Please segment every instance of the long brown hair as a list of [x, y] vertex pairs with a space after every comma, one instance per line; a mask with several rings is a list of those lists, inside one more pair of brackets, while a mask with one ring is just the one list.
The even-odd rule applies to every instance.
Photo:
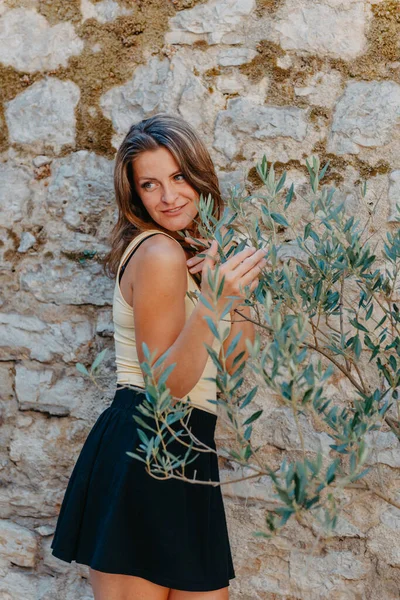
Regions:
[[[157, 228], [171, 234], [151, 218], [144, 206], [135, 188], [132, 167], [132, 161], [142, 152], [155, 150], [161, 146], [166, 147], [175, 158], [187, 182], [200, 194], [206, 198], [211, 195], [214, 203], [213, 216], [218, 219], [222, 216], [223, 205], [218, 180], [212, 160], [206, 146], [192, 126], [181, 117], [164, 113], [158, 113], [131, 126], [116, 154], [114, 173], [114, 183], [115, 195], [118, 208], [118, 219], [111, 232], [110, 237], [111, 250], [103, 259], [103, 267], [107, 276], [114, 278], [125, 249], [134, 237], [145, 230]], [[202, 249], [194, 249], [183, 240], [177, 240], [185, 250], [193, 256]], [[197, 225], [195, 222], [192, 236], [198, 237]]]

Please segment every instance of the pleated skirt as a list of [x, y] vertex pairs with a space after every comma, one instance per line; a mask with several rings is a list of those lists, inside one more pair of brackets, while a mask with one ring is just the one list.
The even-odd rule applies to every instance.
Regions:
[[[63, 561], [84, 564], [102, 572], [138, 576], [160, 585], [183, 591], [211, 591], [226, 587], [235, 576], [222, 495], [220, 486], [205, 485], [174, 479], [159, 481], [146, 472], [144, 463], [128, 455], [127, 452], [136, 452], [141, 442], [137, 432], [139, 426], [132, 416], [137, 415], [152, 426], [152, 419], [143, 415], [136, 407], [145, 399], [145, 391], [125, 387], [117, 389], [112, 404], [99, 415], [81, 450], [72, 472], [64, 495], [51, 545], [53, 555]], [[187, 425], [197, 438], [215, 450], [214, 436], [217, 416], [194, 406]], [[219, 481], [217, 454], [204, 452], [185, 468], [185, 477], [206, 481]], [[186, 449], [175, 439], [167, 445], [171, 453], [183, 456]], [[170, 426], [176, 431], [183, 428], [178, 422]]]

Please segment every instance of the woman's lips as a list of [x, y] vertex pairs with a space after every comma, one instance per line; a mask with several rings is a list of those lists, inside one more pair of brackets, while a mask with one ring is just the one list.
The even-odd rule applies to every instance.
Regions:
[[173, 216], [176, 215], [181, 214], [182, 210], [186, 205], [186, 204], [181, 206], [178, 208], [177, 206], [175, 211], [175, 208], [172, 212], [169, 210], [163, 211], [163, 214], [165, 214], [169, 216]]

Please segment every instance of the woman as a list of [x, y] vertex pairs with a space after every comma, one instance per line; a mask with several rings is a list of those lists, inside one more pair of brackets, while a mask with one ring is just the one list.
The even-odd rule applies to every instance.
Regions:
[[[211, 317], [221, 333], [225, 350], [240, 329], [243, 333], [234, 353], [227, 360], [227, 369], [231, 370], [234, 358], [245, 349], [245, 338], [253, 338], [253, 325], [244, 319], [236, 320], [234, 311], [244, 300], [244, 286], [255, 289], [260, 271], [265, 264], [264, 251], [246, 248], [220, 265], [219, 278], [225, 275], [225, 283], [217, 307], [220, 316], [230, 296], [236, 296], [228, 319], [223, 320], [187, 291], [200, 292], [210, 303], [212, 295], [206, 275], [209, 269], [214, 273], [218, 252], [216, 240], [206, 249], [206, 257], [192, 256], [193, 251], [176, 232], [186, 230], [196, 237], [197, 202], [201, 193], [214, 198], [214, 217], [221, 217], [222, 203], [216, 174], [208, 151], [193, 128], [180, 117], [159, 113], [132, 126], [117, 152], [115, 168], [115, 187], [119, 216], [113, 231], [110, 253], [105, 262], [108, 273], [116, 276], [113, 306], [114, 334], [118, 386], [112, 403], [98, 418], [87, 438], [73, 470], [62, 504], [52, 545], [53, 555], [67, 562], [75, 561], [90, 566], [90, 579], [96, 600], [184, 600], [188, 599], [225, 600], [228, 596], [229, 579], [235, 578], [220, 486], [202, 485], [171, 478], [161, 482], [145, 471], [144, 464], [126, 454], [139, 444], [134, 414], [144, 416], [136, 408], [145, 398], [145, 385], [140, 363], [144, 361], [142, 342], [159, 357], [170, 349], [162, 368], [177, 363], [166, 381], [172, 396], [192, 403], [189, 423], [193, 434], [215, 452], [202, 452], [187, 468], [186, 477], [204, 481], [219, 481], [214, 435], [217, 417], [216, 404], [208, 401], [216, 398], [215, 367], [206, 349], [206, 343], [220, 352], [221, 344], [214, 336], [205, 317]], [[173, 440], [170, 451], [179, 453], [179, 441]], [[194, 280], [201, 273], [200, 286]]]

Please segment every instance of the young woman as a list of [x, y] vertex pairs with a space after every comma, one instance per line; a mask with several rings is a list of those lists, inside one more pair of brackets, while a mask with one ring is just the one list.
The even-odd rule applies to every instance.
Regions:
[[[106, 260], [106, 271], [116, 277], [113, 308], [117, 387], [111, 406], [101, 413], [86, 440], [71, 475], [63, 500], [52, 544], [52, 553], [61, 560], [88, 565], [95, 600], [224, 600], [228, 598], [229, 580], [235, 577], [220, 486], [202, 485], [171, 478], [161, 482], [145, 471], [145, 464], [127, 455], [139, 443], [134, 414], [144, 417], [136, 408], [145, 398], [145, 385], [140, 363], [144, 361], [142, 342], [158, 357], [171, 349], [163, 367], [176, 363], [167, 381], [172, 397], [192, 403], [189, 423], [192, 433], [215, 451], [201, 453], [186, 469], [185, 476], [203, 481], [220, 481], [214, 436], [217, 418], [216, 405], [208, 401], [216, 398], [215, 367], [206, 349], [206, 343], [221, 351], [221, 343], [214, 337], [205, 317], [211, 317], [224, 337], [225, 350], [240, 329], [243, 333], [234, 354], [226, 362], [229, 371], [238, 352], [245, 351], [245, 338], [253, 339], [253, 325], [240, 318], [233, 311], [243, 303], [245, 286], [255, 289], [261, 269], [265, 264], [264, 251], [249, 247], [228, 258], [220, 267], [219, 277], [225, 276], [225, 283], [217, 309], [225, 308], [229, 296], [236, 296], [229, 318], [220, 319], [189, 291], [197, 292], [211, 300], [207, 271], [214, 271], [218, 253], [215, 239], [209, 247], [203, 260], [176, 232], [186, 229], [197, 238], [196, 203], [201, 193], [214, 198], [214, 214], [219, 219], [223, 207], [217, 177], [208, 151], [194, 129], [180, 117], [159, 113], [132, 126], [117, 152], [115, 168], [115, 187], [119, 216], [112, 235], [111, 250]], [[181, 455], [178, 441], [174, 440], [169, 448]]]

